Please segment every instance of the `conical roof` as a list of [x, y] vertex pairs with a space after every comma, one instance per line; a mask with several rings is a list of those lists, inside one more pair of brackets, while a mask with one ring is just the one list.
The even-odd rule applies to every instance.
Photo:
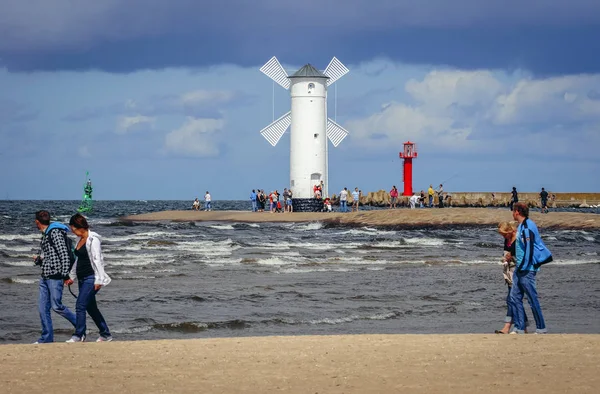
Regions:
[[306, 64], [301, 68], [289, 77], [290, 78], [310, 77], [317, 78], [330, 78], [318, 70], [313, 66], [310, 64]]

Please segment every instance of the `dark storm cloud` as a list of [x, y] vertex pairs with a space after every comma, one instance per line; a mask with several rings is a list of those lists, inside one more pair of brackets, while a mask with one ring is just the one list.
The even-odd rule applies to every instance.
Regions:
[[549, 0], [545, 1], [489, 0], [433, 0], [416, 2], [412, 0], [355, 0], [351, 2], [340, 0], [306, 0], [300, 1], [260, 0], [255, 1], [237, 0], [210, 1], [188, 0], [81, 0], [75, 3], [68, 0], [0, 0], [0, 63], [12, 71], [75, 69], [101, 69], [114, 72], [128, 72], [140, 69], [158, 69], [172, 66], [200, 67], [229, 62], [244, 65], [259, 65], [275, 54], [285, 62], [298, 64], [308, 61], [325, 66], [333, 53], [349, 64], [381, 56], [409, 63], [445, 64], [466, 68], [527, 68], [540, 74], [600, 71], [600, 59], [595, 55], [600, 49], [600, 2], [593, 0]]

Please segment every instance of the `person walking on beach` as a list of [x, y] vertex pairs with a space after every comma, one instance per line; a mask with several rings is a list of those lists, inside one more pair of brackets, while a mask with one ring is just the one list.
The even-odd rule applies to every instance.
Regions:
[[100, 336], [95, 342], [108, 342], [113, 340], [105, 319], [97, 307], [96, 295], [100, 289], [110, 283], [111, 279], [104, 270], [104, 264], [100, 238], [98, 234], [89, 230], [89, 226], [85, 217], [79, 213], [72, 216], [69, 223], [70, 227], [74, 234], [78, 236], [75, 252], [77, 258], [70, 272], [70, 277], [64, 284], [72, 285], [77, 279], [79, 289], [76, 305], [76, 323], [75, 332], [67, 343], [84, 342], [86, 338], [86, 310], [98, 328]]
[[266, 196], [264, 192], [264, 189], [260, 189], [259, 193], [258, 194], [258, 199], [259, 207], [258, 211], [260, 212], [264, 212], [266, 203]]
[[390, 205], [389, 209], [394, 209], [397, 207], [398, 191], [395, 185], [394, 185], [391, 190], [390, 193], [390, 200], [391, 198]]
[[257, 195], [254, 189], [253, 189], [250, 195], [250, 198], [252, 206], [252, 212], [256, 212], [257, 210]]
[[536, 286], [536, 275], [539, 270], [539, 266], [552, 259], [550, 253], [542, 241], [535, 223], [529, 217], [529, 209], [526, 204], [517, 202], [513, 208], [513, 218], [520, 223], [517, 230], [516, 245], [516, 267], [513, 276], [513, 285], [511, 291], [511, 299], [515, 307], [513, 313], [514, 327], [511, 333], [520, 334], [525, 333], [525, 314], [523, 302], [523, 296], [526, 295], [536, 323], [536, 333], [546, 333], [547, 331], [540, 304], [538, 298]]
[[205, 203], [205, 211], [211, 211], [212, 209], [211, 202], [212, 200], [209, 191], [206, 191], [206, 193], [204, 197]]
[[355, 189], [352, 193], [353, 202], [352, 205], [352, 212], [354, 212], [356, 210], [357, 213], [359, 209], [360, 192], [356, 186]]
[[340, 211], [343, 212], [347, 212], [347, 205], [348, 191], [346, 187], [340, 192], [340, 198], [339, 196], [340, 202]]
[[548, 213], [547, 203], [548, 199], [548, 192], [544, 190], [546, 189], [543, 186], [540, 193], [541, 207], [541, 213]]
[[44, 209], [35, 213], [35, 225], [43, 235], [40, 244], [41, 254], [34, 257], [35, 264], [41, 266], [41, 276], [39, 286], [38, 306], [42, 329], [41, 335], [36, 344], [49, 343], [54, 341], [51, 310], [66, 319], [74, 326], [76, 325], [76, 316], [71, 310], [62, 304], [63, 282], [68, 276], [71, 265], [70, 245], [67, 236], [69, 229], [66, 225], [50, 221], [50, 213]]
[[[511, 297], [511, 291], [513, 283], [513, 276], [515, 268], [516, 243], [517, 229], [517, 222], [501, 222], [498, 226], [498, 232], [504, 239], [504, 251], [502, 260], [503, 270], [503, 276], [508, 289], [506, 300], [507, 310], [503, 328], [494, 332], [498, 334], [508, 334], [512, 325], [514, 322], [514, 313], [515, 307]], [[525, 313], [524, 318], [526, 327], [528, 325], [527, 316]]]
[[516, 187], [512, 187], [511, 198], [511, 200], [509, 206], [511, 211], [513, 211], [514, 204], [518, 202], [519, 201], [518, 197], [518, 193]]
[[428, 189], [429, 203], [429, 208], [432, 208], [433, 206], [434, 193], [434, 189], [433, 188], [431, 183]]

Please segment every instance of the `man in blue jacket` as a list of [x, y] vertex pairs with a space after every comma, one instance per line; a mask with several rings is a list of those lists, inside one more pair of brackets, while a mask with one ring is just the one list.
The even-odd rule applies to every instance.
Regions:
[[74, 313], [61, 303], [65, 279], [67, 279], [71, 266], [71, 261], [66, 240], [66, 232], [70, 230], [66, 225], [50, 221], [50, 215], [47, 211], [43, 210], [36, 212], [35, 226], [44, 234], [41, 241], [41, 254], [35, 257], [35, 264], [41, 266], [42, 271], [40, 280], [38, 305], [42, 328], [41, 338], [35, 344], [54, 342], [51, 309], [75, 326], [76, 322], [76, 317]]
[[536, 334], [546, 333], [547, 331], [541, 308], [539, 302], [536, 287], [536, 274], [539, 270], [539, 265], [546, 259], [551, 258], [549, 252], [541, 240], [537, 227], [533, 221], [528, 218], [529, 214], [529, 210], [526, 204], [517, 202], [513, 207], [513, 218], [520, 223], [517, 230], [516, 247], [516, 265], [513, 277], [513, 285], [511, 291], [511, 297], [516, 310], [513, 316], [514, 328], [511, 334], [523, 334], [525, 330], [525, 314], [523, 302], [523, 296], [526, 295], [532, 310], [536, 324]]

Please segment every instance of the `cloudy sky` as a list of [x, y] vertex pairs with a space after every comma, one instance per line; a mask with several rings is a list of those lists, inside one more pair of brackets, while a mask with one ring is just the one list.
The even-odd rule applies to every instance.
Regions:
[[[329, 148], [330, 192], [357, 186], [366, 191], [402, 187], [402, 164], [397, 154], [406, 140], [417, 141], [419, 154], [413, 166], [416, 189], [443, 182], [448, 191], [509, 191], [513, 185], [523, 191], [536, 191], [543, 186], [552, 191], [600, 191], [600, 49], [600, 3], [596, 0], [351, 0], [221, 0], [0, 0], [0, 199], [79, 199], [86, 169], [91, 172], [97, 199], [191, 199], [209, 189], [216, 199], [246, 199], [251, 188], [282, 189], [289, 184], [289, 134], [274, 148], [258, 132], [273, 120], [273, 82], [258, 70], [274, 54], [291, 73], [307, 62], [322, 70], [335, 55], [352, 71], [337, 82], [337, 121], [351, 133], [338, 148]], [[289, 93], [275, 85], [275, 119], [289, 110]], [[332, 88], [329, 97], [331, 118], [334, 96]]]

